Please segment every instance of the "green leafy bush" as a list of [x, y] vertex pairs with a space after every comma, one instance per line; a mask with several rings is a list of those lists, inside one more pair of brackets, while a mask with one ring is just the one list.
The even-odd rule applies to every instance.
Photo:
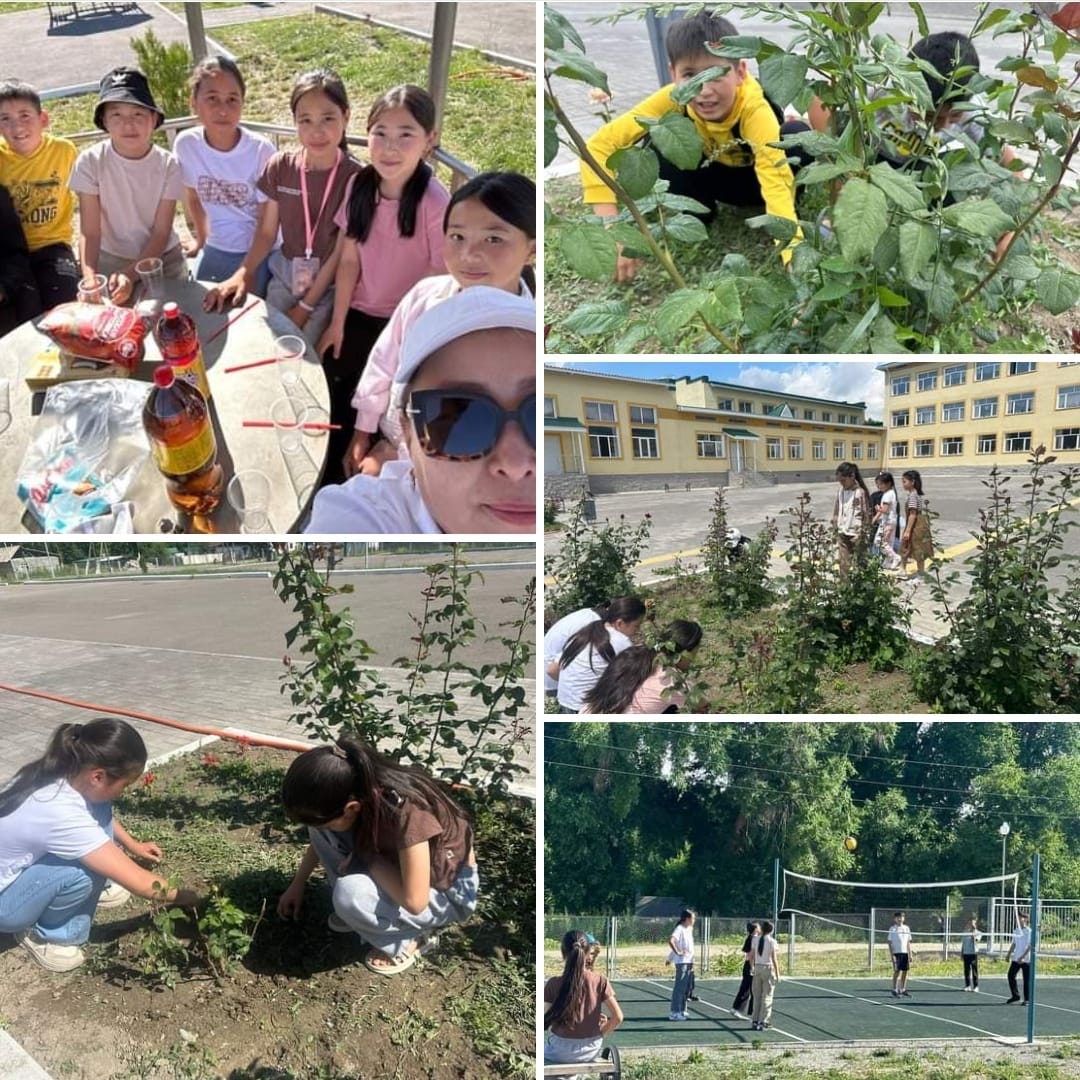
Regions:
[[139, 67], [147, 77], [156, 103], [164, 112], [167, 118], [183, 117], [190, 113], [187, 83], [193, 64], [191, 53], [184, 44], [176, 42], [166, 45], [159, 40], [151, 29], [142, 36], [131, 39], [131, 46], [136, 55]]
[[774, 595], [768, 577], [768, 567], [778, 530], [774, 521], [768, 518], [757, 536], [737, 553], [728, 548], [726, 541], [728, 528], [726, 503], [722, 487], [718, 489], [714, 500], [710, 522], [703, 549], [704, 563], [713, 602], [721, 609], [730, 612], [756, 611], [771, 603]]

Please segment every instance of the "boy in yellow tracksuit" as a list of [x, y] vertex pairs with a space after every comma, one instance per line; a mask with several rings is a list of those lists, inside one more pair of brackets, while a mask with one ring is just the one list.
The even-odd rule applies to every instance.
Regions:
[[[783, 134], [810, 129], [798, 120], [782, 124], [781, 114], [765, 97], [760, 85], [748, 72], [745, 60], [727, 60], [709, 53], [704, 44], [737, 35], [730, 21], [704, 13], [672, 23], [666, 38], [671, 83], [599, 130], [587, 141], [590, 152], [602, 168], [617, 150], [634, 145], [648, 135], [636, 117], [659, 118], [681, 108], [671, 97], [673, 89], [711, 67], [728, 67], [725, 75], [704, 85], [685, 111], [704, 142], [704, 156], [696, 169], [680, 169], [660, 155], [660, 177], [669, 181], [669, 193], [690, 197], [710, 207], [710, 218], [717, 202], [739, 206], [765, 205], [767, 213], [796, 221], [794, 176], [785, 151], [769, 144], [778, 142]], [[614, 217], [618, 211], [610, 190], [588, 165], [581, 163], [584, 200], [599, 217]], [[619, 256], [616, 277], [620, 281], [631, 281], [641, 262]], [[786, 265], [791, 256], [790, 246], [780, 252]]]

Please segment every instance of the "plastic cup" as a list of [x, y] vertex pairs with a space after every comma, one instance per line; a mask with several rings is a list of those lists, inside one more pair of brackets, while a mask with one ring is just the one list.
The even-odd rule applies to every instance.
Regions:
[[270, 418], [274, 425], [280, 449], [286, 456], [299, 454], [302, 450], [303, 428], [306, 413], [306, 409], [298, 409], [289, 397], [285, 396], [276, 400], [270, 408]]
[[229, 481], [226, 492], [226, 499], [235, 512], [240, 525], [240, 532], [246, 534], [264, 534], [272, 532], [268, 513], [271, 490], [270, 478], [264, 473], [254, 468], [238, 471]]
[[142, 299], [155, 301], [160, 304], [164, 296], [163, 264], [161, 259], [152, 257], [144, 259], [135, 264], [135, 270], [142, 284]]
[[277, 366], [281, 383], [287, 394], [293, 396], [300, 386], [302, 371], [301, 367], [306, 351], [306, 343], [303, 338], [292, 335], [276, 338], [274, 349], [278, 362]]
[[101, 273], [83, 278], [77, 285], [77, 298], [80, 302], [103, 305], [108, 301], [107, 277]]
[[328, 411], [320, 406], [309, 406], [304, 409], [304, 422], [306, 426], [303, 430], [305, 437], [316, 439], [326, 438], [329, 433], [330, 416]]

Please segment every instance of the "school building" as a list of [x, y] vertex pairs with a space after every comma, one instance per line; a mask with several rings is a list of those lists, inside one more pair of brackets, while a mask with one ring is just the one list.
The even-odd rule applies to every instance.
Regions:
[[1032, 450], [1042, 444], [1064, 464], [1080, 463], [1080, 362], [989, 361], [879, 364], [885, 379], [886, 467], [893, 471], [919, 466], [939, 468], [962, 466], [988, 467], [994, 464], [1026, 459]]
[[674, 487], [703, 487], [803, 483], [833, 478], [837, 464], [853, 460], [872, 475], [878, 471], [884, 450], [883, 424], [866, 419], [866, 403], [823, 399], [712, 381], [706, 376], [649, 379], [547, 366], [544, 371], [544, 460], [546, 497], [563, 498], [585, 489], [595, 494]]

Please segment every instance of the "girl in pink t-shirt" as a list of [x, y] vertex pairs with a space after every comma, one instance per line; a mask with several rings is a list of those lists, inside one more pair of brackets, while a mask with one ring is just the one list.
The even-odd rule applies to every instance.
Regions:
[[387, 458], [395, 457], [402, 433], [387, 413], [391, 388], [403, 339], [409, 327], [428, 309], [469, 287], [482, 285], [529, 297], [536, 293], [532, 263], [535, 258], [536, 187], [532, 180], [515, 172], [485, 172], [473, 177], [452, 195], [443, 218], [447, 275], [422, 279], [403, 297], [370, 353], [351, 403], [356, 412], [355, 431], [344, 462], [345, 475], [377, 474], [382, 462], [367, 456], [381, 426], [389, 441], [382, 448]]
[[367, 122], [369, 165], [351, 179], [334, 221], [339, 227], [334, 305], [331, 320], [318, 345], [330, 390], [332, 423], [343, 426], [331, 434], [324, 483], [340, 483], [344, 478], [342, 460], [354, 429], [355, 415], [350, 401], [370, 351], [402, 297], [421, 279], [444, 271], [442, 216], [450, 197], [424, 160], [437, 145], [436, 106], [428, 93], [417, 86], [403, 85], [386, 92], [371, 108]]
[[585, 712], [592, 714], [657, 714], [677, 712], [685, 702], [685, 695], [678, 689], [676, 672], [685, 672], [702, 638], [702, 627], [695, 622], [676, 619], [666, 627], [653, 645], [632, 646], [617, 655], [606, 668], [597, 683], [585, 696]]

